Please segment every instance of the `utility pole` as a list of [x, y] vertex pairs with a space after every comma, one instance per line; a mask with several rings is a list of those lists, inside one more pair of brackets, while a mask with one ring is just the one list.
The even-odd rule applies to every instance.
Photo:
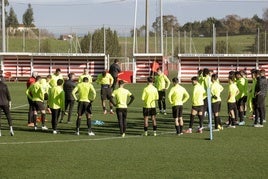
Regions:
[[135, 2], [135, 9], [134, 18], [134, 22], [133, 37], [133, 55], [135, 53], [136, 45], [136, 25], [137, 21], [136, 23], [137, 19], [137, 0]]
[[6, 52], [6, 36], [5, 21], [5, 2], [6, 1], [2, 0], [2, 52]]
[[145, 39], [146, 37], [145, 41], [146, 45], [145, 53], [149, 53], [149, 0], [146, 0], [146, 13], [145, 17], [146, 25], [146, 32]]
[[162, 0], [160, 0], [160, 19], [161, 23], [160, 21], [161, 26], [160, 24], [160, 29], [161, 43], [160, 41], [161, 49], [161, 54], [165, 55], [164, 54], [163, 49], [163, 13], [162, 4]]
[[216, 31], [215, 24], [213, 24], [213, 54], [216, 54]]

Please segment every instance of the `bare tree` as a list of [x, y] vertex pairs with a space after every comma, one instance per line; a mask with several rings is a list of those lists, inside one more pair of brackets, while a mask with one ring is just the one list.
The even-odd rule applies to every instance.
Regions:
[[265, 9], [264, 10], [263, 16], [264, 26], [265, 30], [268, 30], [268, 8], [267, 8]]

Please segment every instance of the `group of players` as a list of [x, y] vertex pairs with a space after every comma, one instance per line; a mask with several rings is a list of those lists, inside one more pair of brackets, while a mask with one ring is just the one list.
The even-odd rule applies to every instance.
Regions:
[[[46, 118], [46, 113], [51, 113], [51, 121], [53, 134], [58, 134], [57, 124], [62, 122], [65, 115], [68, 114], [67, 123], [70, 122], [74, 105], [77, 100], [78, 103], [75, 135], [80, 135], [80, 125], [83, 114], [85, 114], [88, 128], [88, 135], [93, 136], [95, 135], [92, 130], [91, 124], [92, 104], [96, 97], [96, 92], [94, 86], [92, 85], [93, 79], [89, 72], [88, 68], [84, 68], [83, 74], [79, 76], [77, 84], [75, 81], [75, 73], [68, 73], [68, 80], [64, 81], [63, 77], [59, 68], [58, 67], [53, 75], [48, 75], [46, 79], [42, 79], [41, 76], [38, 76], [37, 72], [33, 72], [32, 77], [27, 82], [27, 88], [26, 93], [29, 103], [28, 122], [28, 126], [34, 127], [34, 131], [38, 129], [37, 122], [39, 110], [41, 114], [40, 122], [42, 123], [41, 130], [48, 130], [45, 124]], [[121, 71], [117, 60], [110, 66], [110, 71], [104, 71], [97, 76], [96, 83], [101, 85], [101, 96], [103, 113], [107, 115], [106, 102], [107, 98], [110, 102], [110, 113], [114, 115], [113, 106], [121, 107], [121, 105], [118, 101], [114, 101], [112, 95], [117, 99], [116, 94], [120, 95], [126, 91], [121, 90], [121, 88], [115, 89], [118, 75]], [[119, 81], [119, 86], [123, 86], [125, 84], [121, 81]], [[119, 108], [117, 108], [117, 115], [121, 114]], [[129, 104], [134, 100], [134, 96], [129, 95], [132, 99]]]
[[[194, 116], [198, 116], [199, 124], [197, 132], [202, 133], [204, 128], [203, 125], [204, 116], [209, 112], [209, 104], [211, 104], [212, 112], [211, 116], [213, 116], [215, 127], [214, 131], [219, 131], [224, 129], [219, 115], [221, 108], [221, 94], [224, 89], [219, 80], [218, 75], [213, 73], [213, 71], [206, 68], [198, 71], [198, 75], [191, 78], [193, 89], [191, 99], [192, 106], [190, 116], [189, 128], [183, 131], [183, 105], [189, 98], [189, 94], [186, 89], [179, 84], [179, 80], [176, 77], [172, 79], [173, 86], [169, 91], [168, 96], [168, 100], [172, 106], [172, 113], [175, 123], [175, 127], [177, 135], [181, 135], [184, 133], [193, 133]], [[245, 125], [245, 118], [247, 109], [252, 112], [252, 117], [254, 121], [253, 127], [263, 127], [263, 123], [266, 122], [265, 117], [265, 101], [267, 90], [267, 81], [264, 70], [251, 69], [252, 85], [249, 86], [245, 71], [244, 70], [238, 71], [230, 71], [228, 78], [228, 95], [226, 101], [227, 101], [228, 113], [229, 118], [226, 122], [228, 128], [234, 128], [238, 125], [242, 126]], [[153, 135], [156, 136], [157, 125], [156, 124], [156, 106], [154, 102], [157, 99], [160, 113], [166, 114], [166, 110], [165, 93], [171, 84], [169, 80], [162, 72], [159, 68], [153, 80], [152, 76], [148, 78], [148, 86], [143, 90], [142, 99], [145, 102], [143, 110], [144, 120], [144, 135], [148, 136], [148, 117], [150, 116], [153, 122]]]
[[[51, 120], [53, 135], [58, 133], [57, 123], [62, 122], [65, 115], [68, 114], [67, 123], [70, 122], [74, 105], [77, 100], [78, 104], [75, 134], [80, 136], [80, 126], [83, 113], [86, 117], [89, 136], [95, 136], [91, 126], [92, 104], [96, 97], [96, 91], [92, 84], [93, 80], [87, 68], [84, 68], [84, 72], [75, 83], [75, 73], [68, 73], [68, 80], [64, 80], [61, 71], [58, 67], [53, 75], [48, 75], [45, 80], [40, 77], [37, 72], [33, 72], [27, 83], [27, 88], [26, 93], [29, 103], [28, 122], [28, 126], [32, 127], [37, 130], [38, 113], [40, 110], [41, 116], [41, 130], [48, 130], [45, 124], [46, 120], [46, 113], [51, 113]], [[183, 131], [183, 104], [191, 97], [185, 88], [179, 84], [178, 78], [172, 78], [173, 85], [167, 94], [167, 98], [172, 106], [172, 116], [175, 122], [175, 127], [177, 135], [181, 135], [184, 133], [192, 133], [195, 115], [199, 120], [198, 133], [203, 133], [203, 121], [206, 114], [208, 114], [208, 101], [211, 101], [212, 113], [214, 121], [215, 127], [214, 131], [218, 131], [223, 130], [223, 125], [220, 118], [221, 102], [221, 94], [223, 87], [220, 83], [217, 74], [213, 74], [211, 70], [205, 68], [198, 71], [198, 75], [191, 78], [193, 89], [191, 98], [192, 106], [190, 116], [189, 128]], [[265, 99], [267, 91], [267, 82], [264, 70], [255, 70], [251, 70], [252, 83], [249, 87], [245, 71], [230, 71], [228, 79], [228, 91], [227, 102], [229, 119], [226, 123], [228, 128], [234, 128], [238, 125], [245, 125], [245, 118], [247, 109], [251, 110], [254, 121], [254, 127], [262, 127], [265, 121]], [[109, 72], [105, 71], [98, 75], [96, 81], [101, 87], [101, 97], [103, 113], [107, 115], [106, 101], [109, 100], [110, 114], [114, 114], [113, 107], [115, 107], [121, 136], [124, 137], [126, 133], [127, 123], [127, 108], [134, 100], [134, 95], [128, 90], [124, 88], [124, 81], [116, 79], [121, 70], [116, 59], [110, 67]], [[147, 84], [142, 93], [144, 124], [144, 136], [148, 136], [149, 119], [152, 119], [153, 131], [153, 135], [157, 136], [157, 122], [156, 117], [157, 113], [156, 104], [158, 104], [159, 112], [166, 116], [166, 91], [170, 88], [171, 82], [159, 67], [154, 75], [147, 78]], [[1, 101], [0, 106], [6, 115], [10, 128], [10, 135], [14, 136], [9, 108], [11, 105], [11, 101], [8, 89], [3, 78], [0, 82], [0, 97]], [[210, 95], [207, 94], [208, 88], [210, 89]], [[119, 87], [116, 88], [117, 81]], [[211, 96], [210, 100], [207, 99]]]

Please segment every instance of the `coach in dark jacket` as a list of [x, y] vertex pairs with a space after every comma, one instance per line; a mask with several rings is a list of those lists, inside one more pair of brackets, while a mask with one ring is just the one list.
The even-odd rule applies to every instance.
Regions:
[[[14, 133], [12, 125], [12, 121], [10, 113], [11, 103], [11, 99], [9, 91], [7, 86], [1, 79], [0, 82], [0, 118], [1, 116], [2, 109], [4, 113], [5, 114], [8, 121], [8, 122], [10, 129], [10, 135], [13, 136], [14, 136]], [[1, 117], [0, 119], [0, 137], [1, 135]]]
[[117, 64], [119, 63], [118, 59], [115, 59], [114, 62], [110, 67], [109, 72], [113, 78], [114, 80], [112, 86], [112, 90], [114, 90], [117, 82], [118, 77], [118, 73], [122, 72], [121, 71], [120, 66]]
[[[257, 71], [257, 82], [255, 88], [255, 95], [256, 101], [255, 116], [254, 127], [263, 127], [263, 122], [265, 119], [266, 112], [265, 107], [265, 101], [267, 90], [267, 80], [264, 74], [265, 74], [265, 71], [263, 70], [259, 70], [261, 71]], [[260, 120], [259, 125], [258, 123], [258, 119]]]
[[65, 93], [65, 111], [62, 111], [61, 119], [60, 122], [64, 121], [63, 120], [63, 117], [69, 106], [68, 115], [67, 123], [71, 123], [71, 118], [74, 105], [75, 101], [75, 99], [73, 97], [72, 92], [76, 85], [76, 83], [74, 81], [74, 77], [75, 77], [74, 73], [70, 73], [69, 75], [68, 73], [68, 80], [66, 80], [63, 86], [63, 89]]

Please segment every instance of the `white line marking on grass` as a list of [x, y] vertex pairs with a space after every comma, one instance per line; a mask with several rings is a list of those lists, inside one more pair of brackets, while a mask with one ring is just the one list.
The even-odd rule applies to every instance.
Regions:
[[[0, 145], [15, 145], [32, 144], [40, 144], [57, 143], [67, 143], [74, 142], [91, 141], [97, 141], [114, 140], [119, 139], [134, 138], [145, 137], [141, 135], [134, 135], [136, 136], [131, 136], [119, 137], [121, 136], [113, 137], [97, 138], [81, 139], [62, 140], [46, 141], [36, 141], [20, 142], [1, 142]], [[158, 133], [158, 136], [162, 135], [176, 133], [174, 132], [160, 132], [162, 133]], [[150, 136], [153, 137], [155, 136]]]
[[29, 105], [27, 104], [23, 104], [25, 105], [15, 106], [17, 107], [13, 107], [10, 109], [16, 109], [21, 108]]
[[120, 139], [129, 138], [133, 138], [142, 137], [140, 136], [127, 136], [123, 138], [124, 137], [117, 136], [119, 137], [110, 137], [102, 138], [80, 139], [63, 140], [46, 141], [37, 141], [21, 142], [1, 142], [0, 145], [14, 145], [31, 144], [39, 144], [56, 143], [66, 143], [73, 142], [90, 141], [94, 141], [111, 140]]

